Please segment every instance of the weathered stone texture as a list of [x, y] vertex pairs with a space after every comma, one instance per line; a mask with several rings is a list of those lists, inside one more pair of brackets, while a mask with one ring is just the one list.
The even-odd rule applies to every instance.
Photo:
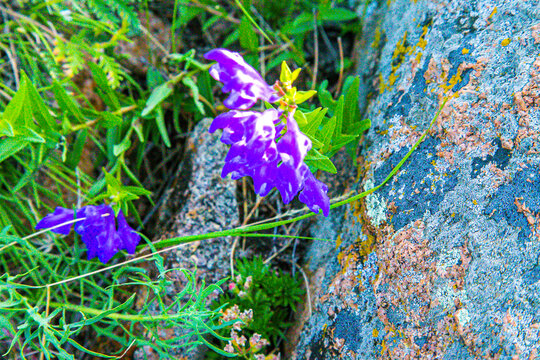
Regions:
[[390, 183], [375, 193], [322, 221], [313, 231], [313, 237], [328, 237], [335, 230], [336, 250], [323, 252], [327, 261], [321, 262], [314, 250], [310, 253], [313, 272], [324, 273], [322, 283], [314, 298], [314, 314], [306, 323], [296, 352], [299, 359], [535, 359], [540, 346], [540, 147], [540, 6], [538, 1], [450, 0], [390, 0], [368, 6], [366, 25], [367, 40], [360, 51], [361, 107], [374, 124], [365, 139], [360, 173], [366, 174], [357, 185], [359, 192], [380, 183], [409, 150], [429, 124], [445, 96], [455, 94], [443, 110], [432, 131]]

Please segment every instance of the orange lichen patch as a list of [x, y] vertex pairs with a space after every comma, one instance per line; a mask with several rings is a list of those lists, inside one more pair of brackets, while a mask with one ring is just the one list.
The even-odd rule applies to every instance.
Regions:
[[531, 27], [531, 34], [535, 41], [534, 40], [534, 44], [536, 44], [540, 43], [540, 24], [538, 24]]
[[531, 72], [530, 71], [531, 78], [528, 84], [520, 91], [514, 94], [514, 101], [519, 119], [519, 123], [520, 127], [515, 142], [515, 147], [519, 149], [522, 141], [526, 138], [530, 138], [532, 141], [528, 154], [540, 153], [540, 131], [535, 126], [531, 126], [530, 121], [530, 113], [532, 109], [540, 109], [540, 55], [534, 61]]
[[523, 201], [523, 197], [515, 197], [514, 203], [517, 209], [517, 212], [523, 214], [528, 222], [531, 233], [531, 237], [534, 239], [540, 239], [540, 214], [536, 214], [530, 210], [530, 208], [526, 206], [524, 202], [519, 201]]

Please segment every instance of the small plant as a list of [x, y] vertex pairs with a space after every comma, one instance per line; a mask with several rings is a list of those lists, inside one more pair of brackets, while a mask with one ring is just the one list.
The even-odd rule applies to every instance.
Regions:
[[[296, 306], [302, 299], [304, 292], [301, 279], [273, 269], [262, 261], [262, 257], [257, 257], [252, 260], [243, 259], [237, 262], [237, 274], [228, 285], [228, 291], [224, 292], [213, 306], [217, 308], [224, 307], [222, 321], [230, 321], [239, 320], [230, 330], [231, 341], [223, 342], [220, 347], [226, 351], [237, 354], [247, 359], [273, 359], [270, 357], [260, 357], [262, 349], [269, 348], [276, 352], [280, 338], [285, 340], [285, 333], [290, 324], [290, 315], [296, 311]], [[224, 328], [222, 336], [230, 336], [226, 332]]]

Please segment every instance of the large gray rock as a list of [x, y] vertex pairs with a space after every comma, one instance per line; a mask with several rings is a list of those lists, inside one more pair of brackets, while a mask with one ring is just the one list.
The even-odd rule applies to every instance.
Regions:
[[297, 359], [535, 359], [540, 345], [540, 155], [540, 6], [537, 0], [494, 1], [490, 0], [390, 0], [373, 2], [367, 7], [366, 40], [360, 50], [361, 108], [374, 125], [365, 138], [362, 171], [365, 175], [357, 185], [358, 192], [380, 183], [409, 150], [429, 124], [446, 94], [458, 94], [446, 106], [430, 134], [390, 183], [365, 199], [332, 213], [330, 219], [321, 219], [311, 236], [337, 238], [336, 248], [309, 251], [313, 282], [319, 281], [319, 288], [313, 295], [314, 314], [306, 321], [296, 352]]

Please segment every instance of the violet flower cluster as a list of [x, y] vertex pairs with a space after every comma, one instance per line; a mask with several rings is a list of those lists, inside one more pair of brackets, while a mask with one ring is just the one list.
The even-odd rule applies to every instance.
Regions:
[[97, 256], [102, 263], [106, 263], [119, 251], [123, 249], [127, 250], [129, 254], [134, 254], [136, 247], [140, 241], [140, 235], [133, 230], [128, 224], [121, 210], [120, 210], [116, 219], [112, 207], [104, 204], [96, 206], [92, 205], [85, 206], [76, 211], [61, 207], [56, 207], [55, 211], [41, 219], [36, 226], [36, 230], [43, 229], [48, 229], [56, 227], [50, 231], [68, 236], [73, 224], [75, 223], [75, 231], [80, 235], [88, 250], [88, 260]]
[[224, 49], [215, 49], [204, 55], [206, 59], [218, 61], [210, 69], [210, 76], [223, 83], [222, 91], [230, 94], [223, 104], [232, 111], [218, 115], [211, 124], [209, 131], [213, 134], [218, 128], [223, 130], [221, 141], [231, 147], [226, 157], [221, 176], [225, 177], [230, 173], [233, 180], [246, 176], [252, 177], [256, 193], [265, 197], [273, 187], [277, 188], [285, 204], [290, 203], [299, 192], [299, 200], [306, 204], [313, 212], [318, 213], [321, 209], [326, 217], [329, 212], [329, 202], [326, 185], [315, 178], [303, 160], [312, 146], [311, 140], [301, 132], [294, 118], [294, 108], [286, 111], [271, 109], [262, 112], [248, 111], [259, 99], [272, 103], [278, 101], [280, 97], [273, 88], [266, 83], [258, 72], [245, 62], [240, 54]]

